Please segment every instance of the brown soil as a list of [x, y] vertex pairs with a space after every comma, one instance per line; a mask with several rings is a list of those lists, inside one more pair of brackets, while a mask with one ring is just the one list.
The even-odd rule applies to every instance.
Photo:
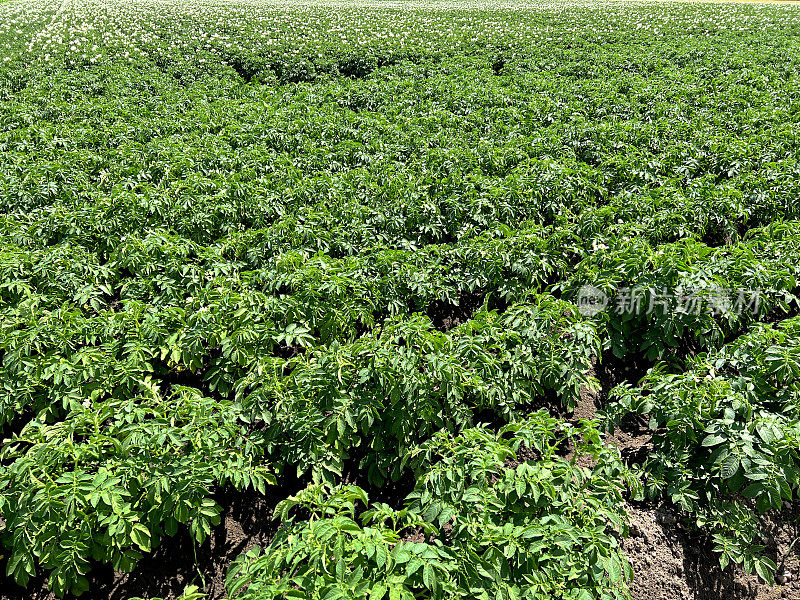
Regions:
[[[618, 361], [612, 357], [604, 357], [602, 362], [594, 361], [589, 375], [597, 378], [600, 384], [600, 391], [593, 392], [582, 386], [580, 400], [570, 418], [574, 423], [580, 419], [594, 419], [597, 415], [597, 411], [607, 404], [611, 390], [617, 385], [625, 382], [636, 384], [647, 372], [649, 365], [642, 361], [634, 364], [621, 366], [617, 365]], [[646, 422], [631, 416], [623, 421], [606, 439], [607, 443], [611, 443], [619, 447], [624, 459], [638, 463], [643, 459], [648, 447], [651, 435]]]
[[436, 329], [443, 332], [447, 332], [456, 327], [469, 321], [477, 310], [481, 307], [486, 297], [480, 293], [461, 292], [458, 304], [454, 304], [438, 300], [433, 301], [427, 309], [427, 313], [433, 324]]
[[786, 557], [789, 546], [799, 533], [794, 521], [799, 507], [795, 504], [778, 515], [772, 515], [765, 519], [770, 536], [767, 542], [767, 551], [782, 569], [779, 574], [790, 579], [783, 585], [768, 585], [760, 581], [757, 576], [745, 574], [741, 569], [730, 566], [724, 571], [720, 570], [718, 558], [712, 551], [712, 543], [697, 533], [688, 531], [677, 517], [667, 507], [629, 507], [630, 537], [622, 542], [622, 547], [634, 570], [635, 578], [631, 586], [633, 600], [771, 600], [800, 598], [800, 583], [797, 579], [798, 563], [796, 556]]

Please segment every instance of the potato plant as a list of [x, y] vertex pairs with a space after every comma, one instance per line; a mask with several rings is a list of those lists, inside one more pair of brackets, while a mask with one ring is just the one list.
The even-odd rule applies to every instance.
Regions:
[[[540, 596], [554, 598], [627, 598], [625, 582], [633, 576], [630, 566], [618, 549], [618, 536], [625, 533], [623, 495], [627, 484], [637, 487], [637, 481], [622, 463], [618, 452], [605, 446], [591, 422], [572, 427], [540, 411], [494, 433], [481, 427], [464, 430], [456, 436], [441, 432], [412, 452], [418, 483], [399, 511], [384, 503], [369, 506], [365, 492], [359, 487], [315, 485], [280, 503], [275, 513], [285, 524], [268, 548], [249, 551], [229, 572], [228, 589], [232, 597], [244, 600], [288, 597], [309, 598], [499, 598], [510, 599]], [[556, 448], [568, 439], [576, 445], [576, 451], [569, 460], [557, 455]], [[535, 453], [536, 459], [519, 460], [519, 450]], [[582, 457], [592, 457], [593, 467], [579, 466]], [[418, 532], [424, 541], [412, 541], [412, 532]], [[295, 518], [300, 510], [311, 518]]]
[[644, 463], [645, 481], [651, 497], [664, 494], [692, 521], [712, 534], [716, 551], [724, 568], [730, 562], [741, 563], [748, 572], [756, 571], [766, 580], [771, 581], [775, 563], [761, 554], [763, 536], [753, 508], [759, 513], [781, 508], [784, 501], [796, 500], [800, 487], [800, 417], [798, 400], [800, 389], [800, 320], [796, 317], [773, 325], [760, 325], [719, 350], [698, 356], [686, 372], [671, 375], [660, 365], [652, 370], [638, 387], [622, 386], [615, 390], [616, 403], [610, 407], [609, 415], [617, 418], [628, 413], [648, 415], [654, 448]]

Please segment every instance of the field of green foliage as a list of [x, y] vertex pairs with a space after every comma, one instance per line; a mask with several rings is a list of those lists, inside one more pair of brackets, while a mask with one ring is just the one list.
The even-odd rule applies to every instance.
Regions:
[[[773, 581], [775, 562], [764, 550], [759, 516], [797, 500], [800, 483], [800, 8], [773, 4], [518, 1], [18, 0], [0, 4], [0, 565], [14, 586], [44, 585], [58, 597], [91, 591], [91, 572], [105, 562], [122, 572], [182, 531], [201, 544], [221, 521], [223, 489], [275, 499], [276, 534], [229, 565], [224, 596], [233, 600], [310, 599], [625, 599], [634, 573], [621, 549], [629, 503], [666, 503], [709, 540], [720, 563]], [[618, 381], [589, 420], [570, 416], [583, 397], [600, 389], [596, 366], [636, 364], [648, 375]], [[646, 456], [626, 459], [609, 437], [631, 418], [649, 424]], [[586, 307], [587, 289], [601, 304]]]

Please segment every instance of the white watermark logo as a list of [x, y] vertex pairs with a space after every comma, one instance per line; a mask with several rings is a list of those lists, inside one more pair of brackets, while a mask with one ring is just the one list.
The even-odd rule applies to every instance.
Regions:
[[725, 314], [740, 315], [748, 312], [754, 315], [758, 314], [763, 294], [761, 290], [742, 288], [724, 288], [720, 286], [693, 287], [685, 286], [674, 288], [644, 286], [620, 287], [608, 293], [593, 285], [583, 285], [578, 291], [576, 302], [580, 313], [586, 316], [594, 316], [602, 312], [608, 312], [619, 315], [628, 314], [703, 314], [720, 315]]
[[600, 289], [594, 286], [588, 285], [584, 285], [579, 290], [577, 298], [577, 303], [580, 313], [586, 316], [593, 316], [602, 312], [607, 308], [609, 301], [608, 296]]

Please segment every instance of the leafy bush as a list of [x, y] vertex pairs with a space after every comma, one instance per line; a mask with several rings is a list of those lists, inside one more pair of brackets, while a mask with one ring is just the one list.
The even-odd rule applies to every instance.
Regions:
[[[523, 597], [578, 598], [625, 598], [632, 570], [618, 549], [618, 536], [625, 533], [623, 492], [627, 485], [637, 485], [616, 451], [603, 445], [599, 434], [589, 421], [573, 427], [539, 412], [493, 433], [483, 428], [469, 429], [454, 437], [442, 431], [412, 454], [418, 477], [414, 492], [407, 497], [403, 510], [379, 503], [358, 514], [357, 503], [368, 505], [366, 494], [356, 486], [329, 487], [317, 484], [282, 502], [275, 512], [285, 523], [268, 548], [249, 551], [230, 570], [227, 586], [232, 598], [247, 600], [287, 597], [310, 598], [448, 598], [518, 598]], [[574, 450], [567, 459], [557, 453], [567, 443]], [[536, 456], [522, 461], [523, 454]]]
[[152, 394], [125, 400], [88, 401], [62, 421], [51, 425], [37, 419], [29, 423], [18, 436], [4, 446], [0, 457], [6, 465], [0, 475], [0, 512], [4, 518], [3, 540], [12, 550], [7, 570], [23, 586], [39, 567], [49, 572], [49, 585], [56, 594], [85, 592], [89, 583], [85, 577], [92, 559], [111, 562], [118, 570], [130, 571], [144, 552], [149, 552], [164, 535], [174, 536], [180, 524], [187, 524], [194, 539], [200, 543], [219, 521], [221, 508], [212, 498], [213, 490], [229, 483], [239, 489], [251, 487], [265, 493], [265, 485], [275, 482], [271, 472], [257, 459], [262, 452], [248, 441], [235, 406], [205, 398], [191, 388], [177, 388], [171, 397], [161, 398], [153, 387]]
[[313, 468], [316, 480], [332, 482], [340, 475], [344, 460], [359, 451], [369, 479], [380, 486], [389, 477], [397, 479], [409, 449], [441, 428], [453, 431], [472, 425], [475, 411], [490, 409], [508, 418], [552, 391], [568, 406], [575, 406], [582, 386], [597, 387], [589, 372], [592, 357], [599, 352], [599, 341], [591, 324], [579, 316], [573, 304], [542, 296], [511, 306], [503, 315], [480, 310], [470, 321], [446, 333], [436, 331], [426, 316], [389, 319], [381, 329], [346, 346], [333, 343], [293, 358], [279, 368], [291, 371], [287, 377], [270, 370], [271, 363], [266, 362], [257, 375], [240, 380], [238, 393], [254, 421], [265, 423], [263, 434], [267, 448], [277, 449], [302, 471]]
[[761, 513], [782, 507], [783, 502], [796, 499], [800, 485], [800, 402], [800, 319], [793, 318], [774, 326], [760, 325], [718, 351], [699, 356], [686, 373], [668, 374], [661, 368], [653, 368], [637, 388], [625, 384], [613, 390], [616, 402], [608, 411], [614, 419], [631, 412], [649, 416], [653, 447], [644, 464], [647, 488], [651, 496], [664, 494], [700, 527], [705, 528], [712, 536], [723, 568], [730, 562], [741, 563], [748, 572], [756, 570], [763, 579], [771, 581], [775, 563], [763, 554], [761, 525], [752, 508]]

